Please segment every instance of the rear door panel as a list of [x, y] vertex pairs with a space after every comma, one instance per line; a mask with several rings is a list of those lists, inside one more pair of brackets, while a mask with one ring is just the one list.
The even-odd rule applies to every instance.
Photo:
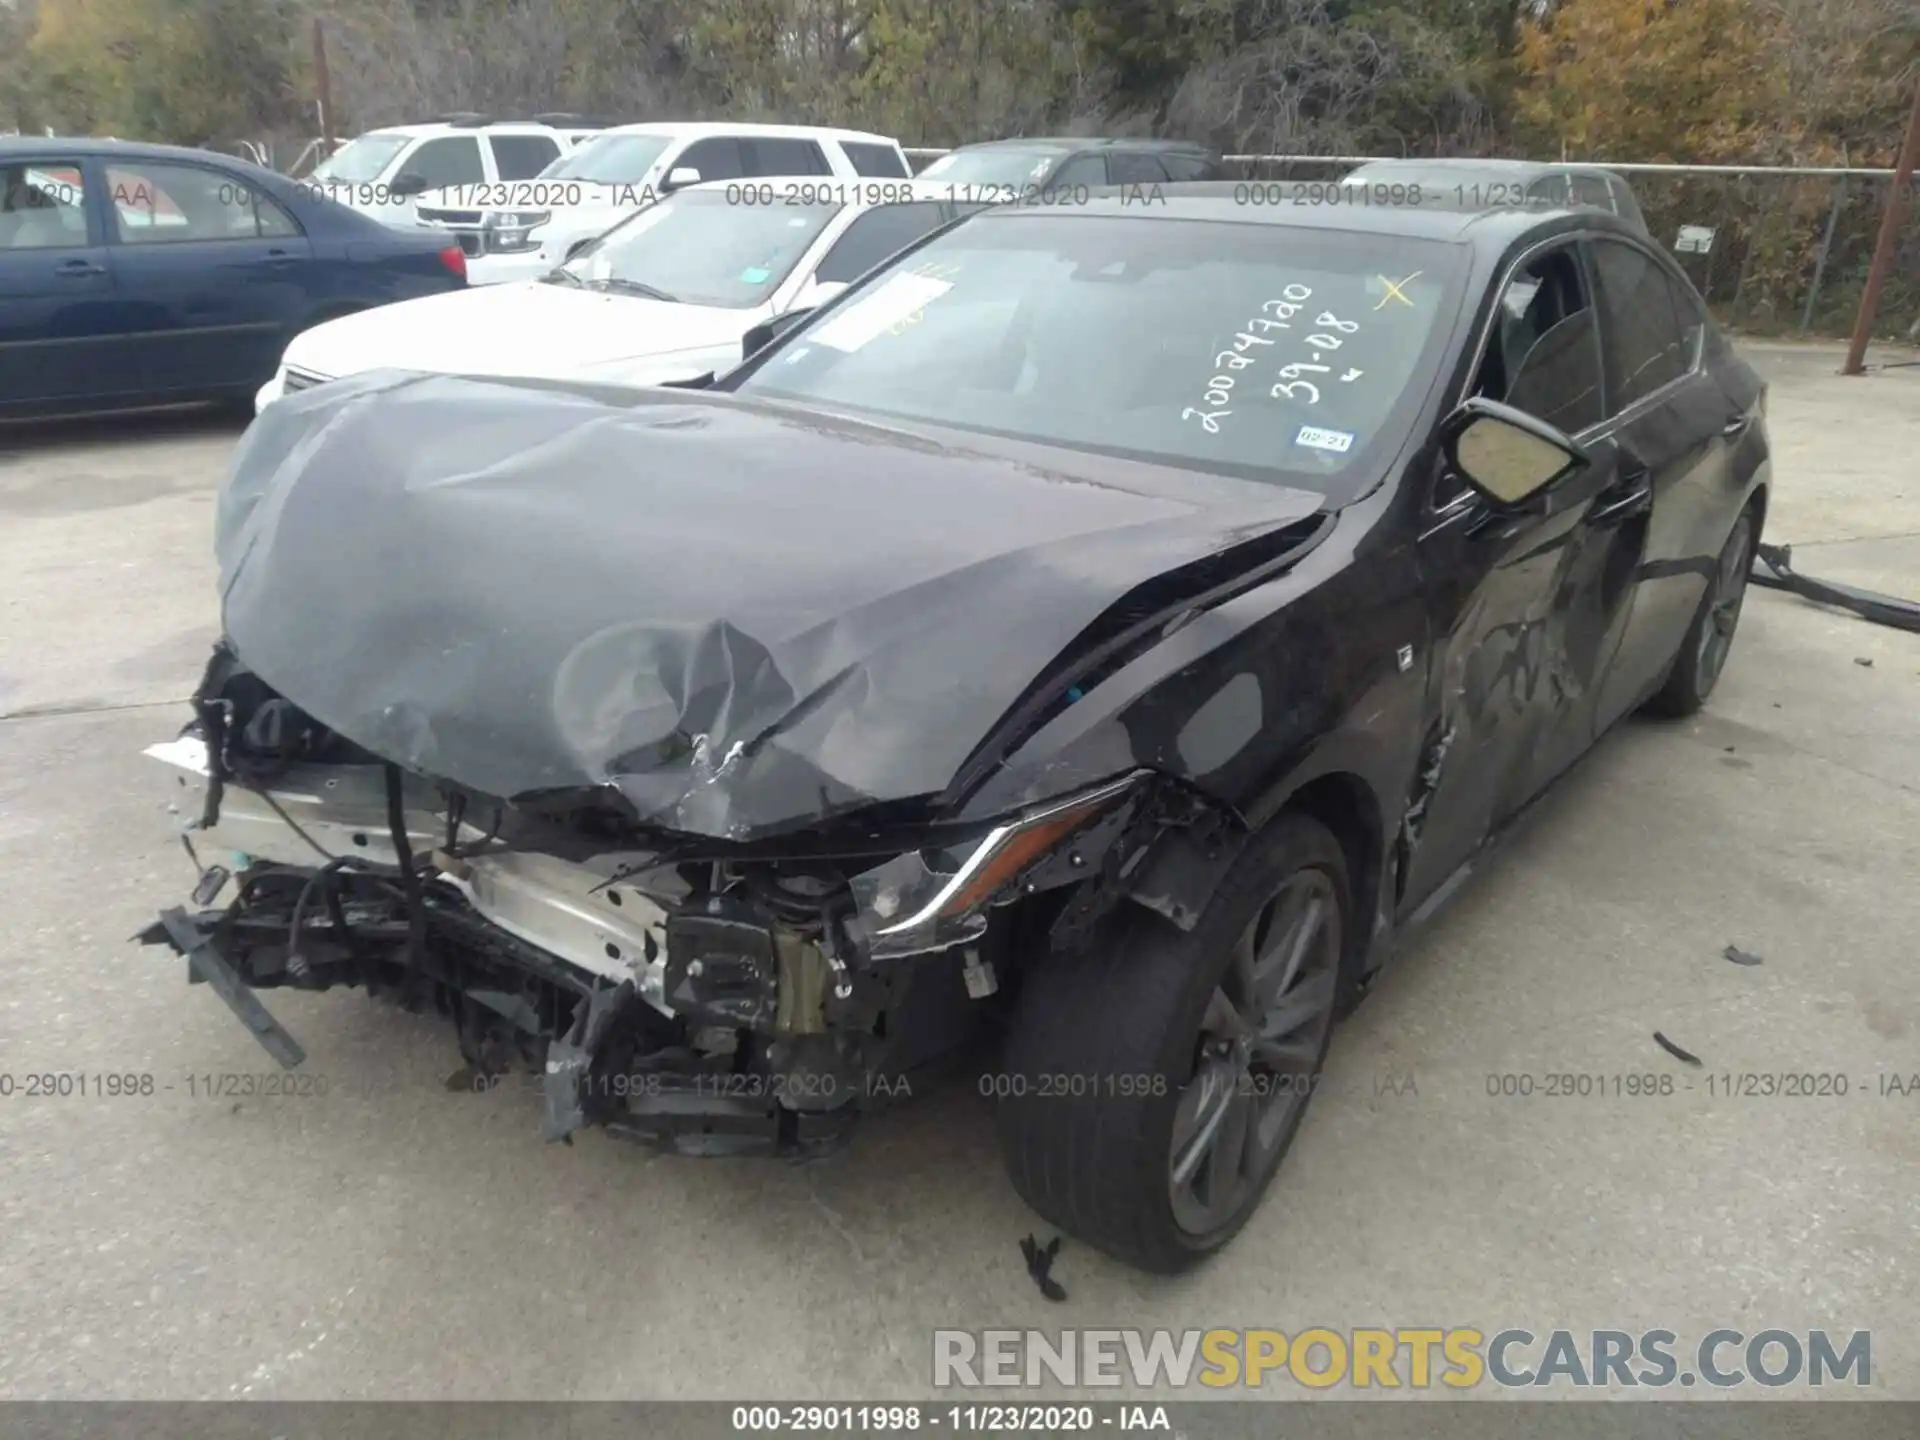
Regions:
[[[1614, 428], [1620, 445], [1647, 469], [1652, 493], [1649, 509], [1636, 519], [1641, 547], [1631, 612], [1596, 708], [1595, 729], [1602, 730], [1640, 703], [1663, 679], [1707, 587], [1720, 548], [1737, 514], [1741, 490], [1729, 464], [1735, 436], [1723, 433], [1742, 412], [1701, 365], [1704, 317], [1676, 310], [1671, 277], [1650, 252], [1616, 239], [1596, 239], [1592, 245], [1600, 270], [1603, 326], [1609, 343], [1609, 408], [1621, 412]], [[1679, 376], [1643, 395], [1636, 393], [1643, 381], [1625, 381], [1626, 370], [1657, 365]], [[1623, 341], [1619, 316], [1629, 320], [1637, 339], [1631, 346]], [[1632, 276], [1642, 281], [1631, 294], [1623, 293], [1623, 281]], [[1664, 349], [1653, 331], [1663, 324]], [[1613, 276], [1612, 299], [1606, 299], [1609, 273]], [[1618, 263], [1631, 257], [1638, 269]], [[1625, 397], [1614, 394], [1626, 383]]]
[[109, 168], [108, 212], [116, 242], [111, 249], [115, 284], [130, 309], [127, 350], [117, 363], [124, 387], [144, 394], [201, 394], [257, 386], [273, 373], [286, 340], [313, 306], [317, 281], [311, 245], [303, 234], [261, 234], [252, 189], [237, 177], [208, 167], [126, 160]]

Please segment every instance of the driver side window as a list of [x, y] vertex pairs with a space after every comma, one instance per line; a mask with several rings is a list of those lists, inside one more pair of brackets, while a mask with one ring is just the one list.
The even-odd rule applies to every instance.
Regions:
[[[1467, 395], [1508, 404], [1575, 436], [1603, 419], [1600, 352], [1593, 297], [1574, 245], [1570, 242], [1536, 256], [1512, 274], [1494, 308], [1484, 354]], [[1446, 479], [1434, 499], [1437, 506], [1447, 505], [1467, 489], [1463, 481]]]
[[1603, 419], [1600, 359], [1592, 298], [1576, 252], [1570, 243], [1537, 256], [1513, 275], [1496, 306], [1486, 352], [1470, 394], [1515, 406], [1573, 436]]

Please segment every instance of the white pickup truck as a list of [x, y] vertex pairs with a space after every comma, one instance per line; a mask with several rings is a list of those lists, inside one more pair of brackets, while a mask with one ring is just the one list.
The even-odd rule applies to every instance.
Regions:
[[651, 122], [606, 128], [529, 180], [452, 186], [420, 197], [413, 212], [419, 224], [449, 230], [467, 253], [470, 286], [534, 279], [551, 271], [612, 226], [662, 196], [692, 183], [781, 177], [783, 184], [804, 187], [812, 176], [823, 182], [908, 179], [913, 172], [897, 140], [879, 134], [823, 127], [762, 124]]

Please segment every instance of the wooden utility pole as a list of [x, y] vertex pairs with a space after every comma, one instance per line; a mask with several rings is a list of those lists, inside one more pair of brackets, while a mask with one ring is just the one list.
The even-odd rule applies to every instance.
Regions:
[[334, 146], [334, 115], [322, 20], [316, 16], [313, 21], [312, 32], [317, 98], [322, 144], [321, 157], [323, 161], [332, 154]]
[[1896, 164], [1891, 193], [1888, 198], [1842, 375], [1856, 375], [1862, 373], [1880, 296], [1893, 263], [1899, 227], [1907, 206], [1908, 191], [1920, 156], [1920, 82], [1916, 82], [1914, 100], [1907, 130]]

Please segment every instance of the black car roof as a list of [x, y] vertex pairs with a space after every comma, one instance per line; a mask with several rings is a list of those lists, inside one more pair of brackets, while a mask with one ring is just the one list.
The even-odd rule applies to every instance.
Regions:
[[1357, 203], [1292, 203], [1283, 196], [1278, 203], [1259, 203], [1251, 196], [1268, 188], [1263, 182], [1199, 181], [1095, 188], [1079, 203], [1065, 206], [1046, 202], [990, 207], [969, 220], [1016, 218], [1041, 213], [1052, 215], [1088, 214], [1265, 225], [1328, 231], [1350, 231], [1433, 239], [1470, 245], [1480, 250], [1502, 252], [1524, 237], [1577, 227], [1608, 229], [1645, 239], [1640, 230], [1610, 213], [1587, 207], [1556, 208], [1507, 206], [1479, 207], [1428, 202], [1417, 205], [1376, 205]]
[[997, 149], [1039, 149], [1061, 151], [1096, 149], [1133, 149], [1141, 151], [1212, 154], [1207, 148], [1194, 142], [1156, 138], [1043, 136], [1039, 137], [1011, 137], [959, 146], [955, 150], [970, 152]]

